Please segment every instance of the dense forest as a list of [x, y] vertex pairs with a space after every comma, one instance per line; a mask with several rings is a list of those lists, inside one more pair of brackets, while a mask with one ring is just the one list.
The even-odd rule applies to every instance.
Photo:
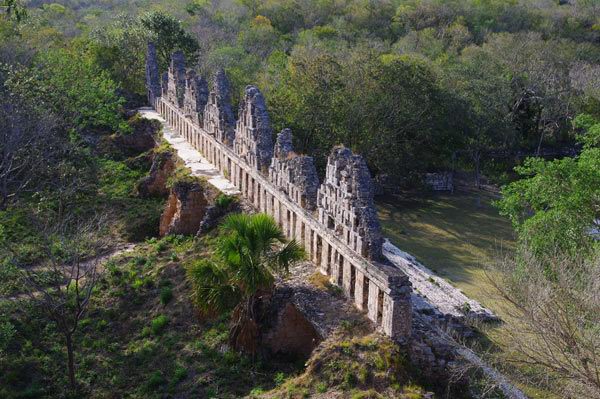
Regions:
[[[466, 171], [476, 190], [486, 182], [502, 188], [495, 207], [512, 222], [518, 241], [516, 251], [497, 261], [497, 291], [511, 306], [519, 325], [506, 331], [508, 345], [498, 355], [505, 368], [522, 385], [541, 389], [536, 397], [600, 398], [600, 337], [598, 235], [600, 215], [600, 1], [592, 0], [233, 0], [86, 1], [0, 0], [0, 397], [142, 397], [159, 396], [240, 397], [279, 387], [274, 396], [302, 397], [334, 386], [347, 394], [359, 385], [345, 369], [310, 382], [304, 377], [285, 383], [287, 377], [301, 375], [303, 364], [262, 364], [225, 347], [228, 337], [227, 319], [232, 304], [219, 308], [220, 315], [199, 327], [189, 306], [207, 265], [197, 260], [217, 252], [223, 237], [158, 237], [158, 225], [165, 198], [140, 196], [136, 189], [157, 155], [169, 149], [134, 142], [145, 134], [156, 135], [156, 125], [135, 115], [134, 109], [147, 104], [144, 71], [147, 42], [155, 42], [161, 69], [166, 70], [172, 51], [183, 50], [188, 64], [208, 80], [222, 67], [232, 83], [234, 107], [248, 84], [256, 84], [264, 94], [275, 131], [291, 127], [297, 151], [313, 156], [322, 174], [332, 145], [343, 144], [364, 156], [381, 192], [397, 194], [421, 189], [426, 172]], [[369, 373], [393, 375], [376, 394], [355, 397], [420, 397], [427, 390], [449, 393], [424, 382], [383, 355], [390, 348], [376, 340], [353, 341], [355, 330], [348, 329], [334, 352], [348, 355], [346, 348], [367, 349]], [[49, 269], [125, 247], [136, 242], [136, 250], [110, 263], [92, 290], [74, 295]], [[47, 313], [53, 303], [64, 307], [64, 314]], [[45, 292], [57, 302], [40, 302], [37, 292]], [[365, 355], [354, 351], [353, 367], [358, 367]], [[293, 383], [313, 385], [289, 392]], [[183, 178], [179, 168], [170, 185]]]

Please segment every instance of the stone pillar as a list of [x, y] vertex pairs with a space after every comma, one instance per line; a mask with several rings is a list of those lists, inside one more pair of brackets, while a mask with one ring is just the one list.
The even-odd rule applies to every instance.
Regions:
[[328, 275], [329, 264], [330, 250], [331, 247], [327, 241], [323, 240], [322, 251], [320, 266], [320, 272], [325, 275]]
[[364, 290], [365, 276], [358, 268], [355, 272], [355, 279], [354, 296], [354, 300], [356, 307], [360, 310], [364, 310]]
[[331, 265], [331, 275], [330, 280], [333, 284], [338, 285], [339, 285], [340, 273], [339, 256], [338, 252], [334, 248]]
[[368, 307], [368, 318], [377, 324], [378, 319], [379, 297], [379, 289], [372, 280], [369, 283]]
[[404, 286], [399, 289], [400, 292], [396, 295], [392, 295], [384, 294], [383, 303], [383, 308], [382, 329], [385, 334], [393, 338], [402, 338], [407, 339], [410, 337], [412, 328], [412, 319], [410, 295], [411, 290], [409, 286]]
[[312, 230], [308, 224], [307, 224], [305, 228], [305, 238], [304, 247], [306, 252], [307, 258], [307, 259], [311, 259], [312, 253]]
[[352, 277], [352, 271], [353, 267], [349, 261], [348, 259], [344, 259], [343, 264], [343, 289], [345, 293], [348, 297], [351, 297], [352, 289], [353, 289], [352, 284], [353, 284]]

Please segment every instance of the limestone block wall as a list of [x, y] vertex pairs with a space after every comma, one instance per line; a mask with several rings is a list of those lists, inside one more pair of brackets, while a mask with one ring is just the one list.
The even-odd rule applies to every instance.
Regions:
[[[211, 101], [210, 97], [204, 112], [204, 128], [187, 116], [182, 106], [172, 100], [173, 96], [163, 95], [152, 99], [152, 105], [176, 131], [224, 174], [259, 211], [267, 213], [275, 219], [289, 239], [293, 239], [303, 245], [310, 260], [351, 298], [358, 309], [365, 311], [368, 317], [386, 334], [397, 339], [409, 339], [411, 331], [411, 286], [406, 274], [388, 264], [380, 263], [372, 256], [365, 257], [361, 248], [376, 252], [378, 223], [375, 227], [376, 216], [372, 202], [372, 195], [367, 184], [368, 170], [362, 159], [345, 149], [335, 149], [328, 170], [328, 177], [319, 190], [321, 204], [317, 213], [308, 198], [319, 184], [312, 179], [310, 189], [297, 182], [295, 173], [303, 168], [290, 161], [301, 157], [285, 158], [291, 155], [291, 149], [287, 144], [292, 138], [282, 137], [277, 146], [275, 157], [266, 107], [258, 89], [250, 86], [240, 107], [240, 115], [232, 148], [220, 137], [209, 130], [206, 120], [210, 113]], [[346, 230], [362, 240], [361, 247], [357, 246], [323, 221], [326, 215], [331, 215], [345, 226]], [[345, 164], [336, 163], [338, 153], [343, 155]], [[154, 62], [149, 51], [148, 63]], [[296, 195], [301, 190], [306, 199]], [[211, 95], [221, 89], [213, 87]]]

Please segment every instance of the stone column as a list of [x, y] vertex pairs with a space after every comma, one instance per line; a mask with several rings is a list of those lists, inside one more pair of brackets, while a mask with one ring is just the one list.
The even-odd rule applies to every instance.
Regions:
[[339, 255], [335, 249], [334, 248], [331, 267], [331, 275], [330, 280], [335, 286], [339, 285], [340, 274]]
[[344, 259], [343, 264], [343, 289], [345, 293], [348, 297], [351, 297], [352, 288], [352, 270], [353, 266], [351, 264], [348, 259]]
[[364, 289], [365, 277], [361, 270], [356, 269], [355, 274], [354, 300], [356, 307], [360, 310], [364, 310]]
[[384, 294], [383, 303], [383, 309], [382, 328], [385, 334], [393, 338], [399, 338], [408, 339], [411, 333], [412, 319], [410, 293], [410, 286], [404, 286], [400, 288], [398, 293], [393, 293], [393, 295]]
[[369, 283], [368, 310], [368, 315], [369, 319], [376, 323], [377, 323], [378, 319], [379, 297], [379, 289], [372, 280]]
[[328, 242], [324, 240], [323, 239], [322, 252], [322, 253], [320, 265], [320, 272], [325, 275], [328, 275], [329, 264], [330, 248], [331, 248]]

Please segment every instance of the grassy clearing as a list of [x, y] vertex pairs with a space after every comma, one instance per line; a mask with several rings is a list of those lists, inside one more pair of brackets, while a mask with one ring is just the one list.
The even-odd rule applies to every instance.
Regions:
[[494, 198], [493, 194], [482, 192], [479, 206], [477, 202], [478, 193], [471, 191], [462, 191], [452, 194], [427, 194], [412, 198], [385, 198], [377, 204], [384, 235], [395, 245], [415, 256], [425, 265], [460, 289], [467, 295], [479, 301], [497, 312], [501, 312], [493, 295], [493, 289], [485, 273], [485, 265], [504, 252], [514, 250], [515, 242], [512, 228], [508, 220], [500, 216], [491, 203]]
[[[468, 296], [482, 303], [508, 322], [519, 322], [512, 320], [508, 320], [506, 311], [508, 304], [498, 296], [490, 281], [494, 274], [486, 270], [486, 265], [506, 253], [511, 253], [515, 248], [515, 239], [513, 230], [509, 221], [498, 214], [497, 209], [492, 205], [495, 195], [489, 192], [459, 191], [453, 194], [446, 193], [442, 194], [431, 193], [407, 198], [385, 198], [377, 202], [379, 216], [385, 237], [389, 238], [392, 243], [413, 255], [425, 265], [460, 289]], [[506, 350], [506, 339], [502, 326], [485, 327], [483, 344], [485, 348], [494, 352]], [[520, 386], [530, 398], [557, 398], [553, 394], [530, 384]], [[519, 380], [526, 377], [532, 371], [522, 366], [514, 376]], [[514, 374], [514, 370], [504, 370], [509, 374]]]

